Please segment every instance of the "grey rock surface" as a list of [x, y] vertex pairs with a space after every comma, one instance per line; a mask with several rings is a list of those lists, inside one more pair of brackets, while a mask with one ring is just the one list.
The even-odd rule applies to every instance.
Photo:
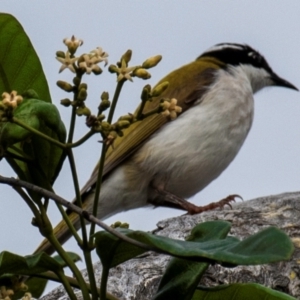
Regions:
[[[293, 258], [289, 261], [258, 266], [242, 266], [234, 268], [225, 268], [218, 265], [210, 266], [200, 283], [209, 286], [238, 282], [256, 282], [289, 294], [300, 299], [300, 192], [295, 192], [259, 198], [234, 204], [232, 210], [228, 207], [191, 216], [187, 215], [161, 221], [152, 233], [176, 239], [184, 239], [195, 225], [208, 220], [225, 220], [232, 223], [230, 235], [243, 239], [269, 226], [276, 226], [289, 235], [295, 246]], [[110, 270], [110, 276], [108, 284], [108, 291], [120, 299], [129, 300], [149, 300], [154, 295], [169, 258], [170, 257], [150, 252], [140, 257], [133, 259]], [[45, 300], [68, 299], [64, 294], [63, 288], [59, 287], [41, 299]], [[95, 267], [95, 273], [98, 281], [101, 273], [101, 265], [97, 263]], [[82, 299], [78, 291], [78, 299]], [[86, 278], [86, 272], [82, 271]]]

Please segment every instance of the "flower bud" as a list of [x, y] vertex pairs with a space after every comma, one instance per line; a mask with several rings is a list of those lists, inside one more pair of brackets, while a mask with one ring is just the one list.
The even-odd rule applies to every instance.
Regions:
[[101, 121], [100, 122], [104, 120], [106, 117], [104, 114], [100, 114], [99, 116], [98, 114], [97, 120]]
[[131, 51], [130, 49], [126, 51], [122, 56], [120, 62], [121, 60], [121, 64], [123, 59], [124, 60], [126, 64], [126, 67], [131, 59], [132, 53], [132, 49]]
[[102, 100], [98, 108], [101, 112], [109, 108], [111, 103], [110, 102], [109, 100]]
[[91, 115], [91, 112], [89, 108], [85, 107], [78, 107], [76, 110], [76, 114], [79, 116], [83, 116], [81, 115], [87, 116]]
[[109, 98], [109, 93], [104, 91], [101, 95], [101, 99], [104, 100], [108, 100]]
[[129, 228], [129, 223], [121, 223], [119, 227], [122, 228], [130, 229]]
[[80, 88], [77, 99], [81, 101], [85, 101], [87, 97], [87, 93], [86, 89], [82, 88], [81, 90]]
[[123, 120], [122, 121], [118, 121], [117, 124], [117, 129], [122, 129], [127, 128], [129, 127], [131, 123], [129, 121]]
[[102, 122], [101, 125], [102, 130], [108, 132], [111, 130], [111, 124], [107, 122]]
[[99, 75], [104, 71], [97, 65], [96, 64], [92, 71], [94, 75]]
[[57, 82], [57, 86], [64, 90], [64, 91], [68, 92], [72, 92], [73, 90], [73, 86], [71, 84], [64, 81], [58, 80]]
[[118, 73], [119, 71], [118, 67], [114, 65], [110, 65], [108, 69], [109, 72], [112, 73]]
[[80, 83], [81, 79], [79, 77], [75, 76], [73, 79], [73, 82], [75, 86], [78, 86]]
[[64, 98], [66, 99], [62, 99], [60, 102], [60, 104], [66, 107], [70, 106], [72, 102], [70, 99]]
[[111, 224], [111, 226], [109, 227], [116, 228], [120, 227], [120, 225], [123, 224], [119, 221], [114, 222], [116, 223]]
[[154, 67], [161, 61], [162, 57], [161, 55], [158, 55], [151, 57], [147, 59], [147, 60], [143, 62], [142, 67], [146, 69], [148, 69]]
[[146, 86], [145, 85], [142, 91], [141, 98], [142, 101], [147, 101], [150, 97], [151, 86], [148, 83]]
[[65, 53], [62, 51], [57, 51], [56, 54], [56, 56], [61, 58], [65, 58]]
[[86, 83], [81, 83], [78, 88], [79, 90], [83, 89], [87, 90], [87, 86], [88, 87]]
[[134, 70], [132, 75], [142, 79], [147, 79], [151, 78], [151, 76], [149, 72], [142, 68], [137, 68], [139, 69]]
[[153, 91], [151, 92], [151, 96], [154, 97], [160, 96], [168, 87], [169, 86], [169, 82], [167, 81], [165, 81], [160, 84], [154, 87]]
[[129, 114], [127, 115], [122, 116], [117, 120], [120, 121], [127, 121], [131, 123], [134, 121], [134, 116], [133, 114]]

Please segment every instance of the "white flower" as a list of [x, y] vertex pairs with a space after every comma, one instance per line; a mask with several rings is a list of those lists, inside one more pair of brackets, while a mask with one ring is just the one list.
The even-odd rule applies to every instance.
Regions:
[[76, 52], [77, 48], [83, 44], [83, 40], [75, 38], [74, 34], [71, 38], [65, 38], [63, 41], [66, 46], [67, 46], [69, 51], [72, 55]]
[[92, 72], [95, 74], [99, 74], [102, 72], [101, 68], [96, 64], [100, 62], [100, 61], [97, 56], [93, 56], [86, 54], [84, 54], [81, 58], [79, 63], [78, 64], [79, 67], [84, 70], [87, 74], [91, 74]]
[[23, 97], [19, 95], [18, 96], [16, 91], [12, 91], [10, 94], [6, 92], [5, 91], [2, 95], [2, 102], [5, 106], [15, 108], [23, 101]]
[[97, 48], [91, 51], [91, 53], [92, 57], [96, 57], [99, 61], [97, 62], [101, 62], [104, 61], [105, 63], [105, 67], [108, 63], [107, 57], [109, 56], [108, 53], [103, 51], [101, 47], [97, 47]]
[[164, 111], [162, 113], [163, 115], [168, 116], [169, 116], [171, 120], [173, 120], [177, 118], [177, 114], [182, 112], [182, 108], [181, 107], [176, 105], [177, 103], [177, 99], [173, 98], [169, 101], [165, 101], [162, 103], [162, 107]]
[[21, 300], [29, 300], [33, 299], [32, 296], [32, 294], [28, 292], [26, 293], [25, 293]]
[[119, 82], [124, 79], [128, 80], [132, 82], [133, 81], [131, 76], [133, 71], [137, 68], [135, 67], [127, 67], [127, 64], [125, 60], [123, 58], [121, 62], [121, 66], [122, 67], [118, 68], [117, 73], [118, 73], [117, 82]]
[[56, 57], [57, 60], [62, 63], [62, 65], [59, 70], [59, 73], [61, 73], [64, 69], [68, 68], [70, 70], [74, 73], [76, 73], [74, 66], [74, 63], [79, 59], [76, 57], [71, 58], [70, 56], [70, 52], [68, 50], [65, 55], [65, 58], [60, 57]]

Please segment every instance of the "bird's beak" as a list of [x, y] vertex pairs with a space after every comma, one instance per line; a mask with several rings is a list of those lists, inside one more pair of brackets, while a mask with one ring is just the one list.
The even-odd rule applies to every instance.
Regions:
[[275, 86], [279, 86], [288, 88], [293, 89], [298, 91], [298, 88], [297, 88], [292, 84], [284, 79], [278, 76], [277, 74], [273, 73], [271, 77], [271, 79], [273, 82]]

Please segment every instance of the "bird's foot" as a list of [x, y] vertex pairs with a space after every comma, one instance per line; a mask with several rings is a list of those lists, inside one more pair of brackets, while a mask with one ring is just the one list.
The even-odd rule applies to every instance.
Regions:
[[156, 191], [159, 195], [161, 200], [162, 199], [164, 200], [162, 201], [150, 201], [150, 203], [155, 205], [158, 206], [163, 206], [172, 207], [180, 209], [187, 211], [191, 215], [200, 213], [206, 211], [212, 210], [216, 208], [222, 208], [226, 205], [228, 205], [232, 209], [231, 202], [235, 202], [235, 198], [239, 198], [242, 200], [244, 199], [240, 196], [236, 194], [230, 195], [223, 199], [217, 202], [213, 202], [207, 205], [203, 206], [197, 206], [189, 202], [183, 198], [177, 196], [163, 189], [158, 188]]
[[190, 204], [188, 212], [191, 215], [200, 213], [206, 211], [212, 210], [216, 208], [222, 208], [227, 205], [232, 209], [231, 202], [235, 202], [237, 200], [234, 198], [240, 198], [242, 201], [243, 199], [240, 195], [234, 194], [232, 195], [230, 195], [223, 199], [217, 202], [213, 202], [207, 205], [203, 206], [197, 206], [191, 203], [188, 204]]

